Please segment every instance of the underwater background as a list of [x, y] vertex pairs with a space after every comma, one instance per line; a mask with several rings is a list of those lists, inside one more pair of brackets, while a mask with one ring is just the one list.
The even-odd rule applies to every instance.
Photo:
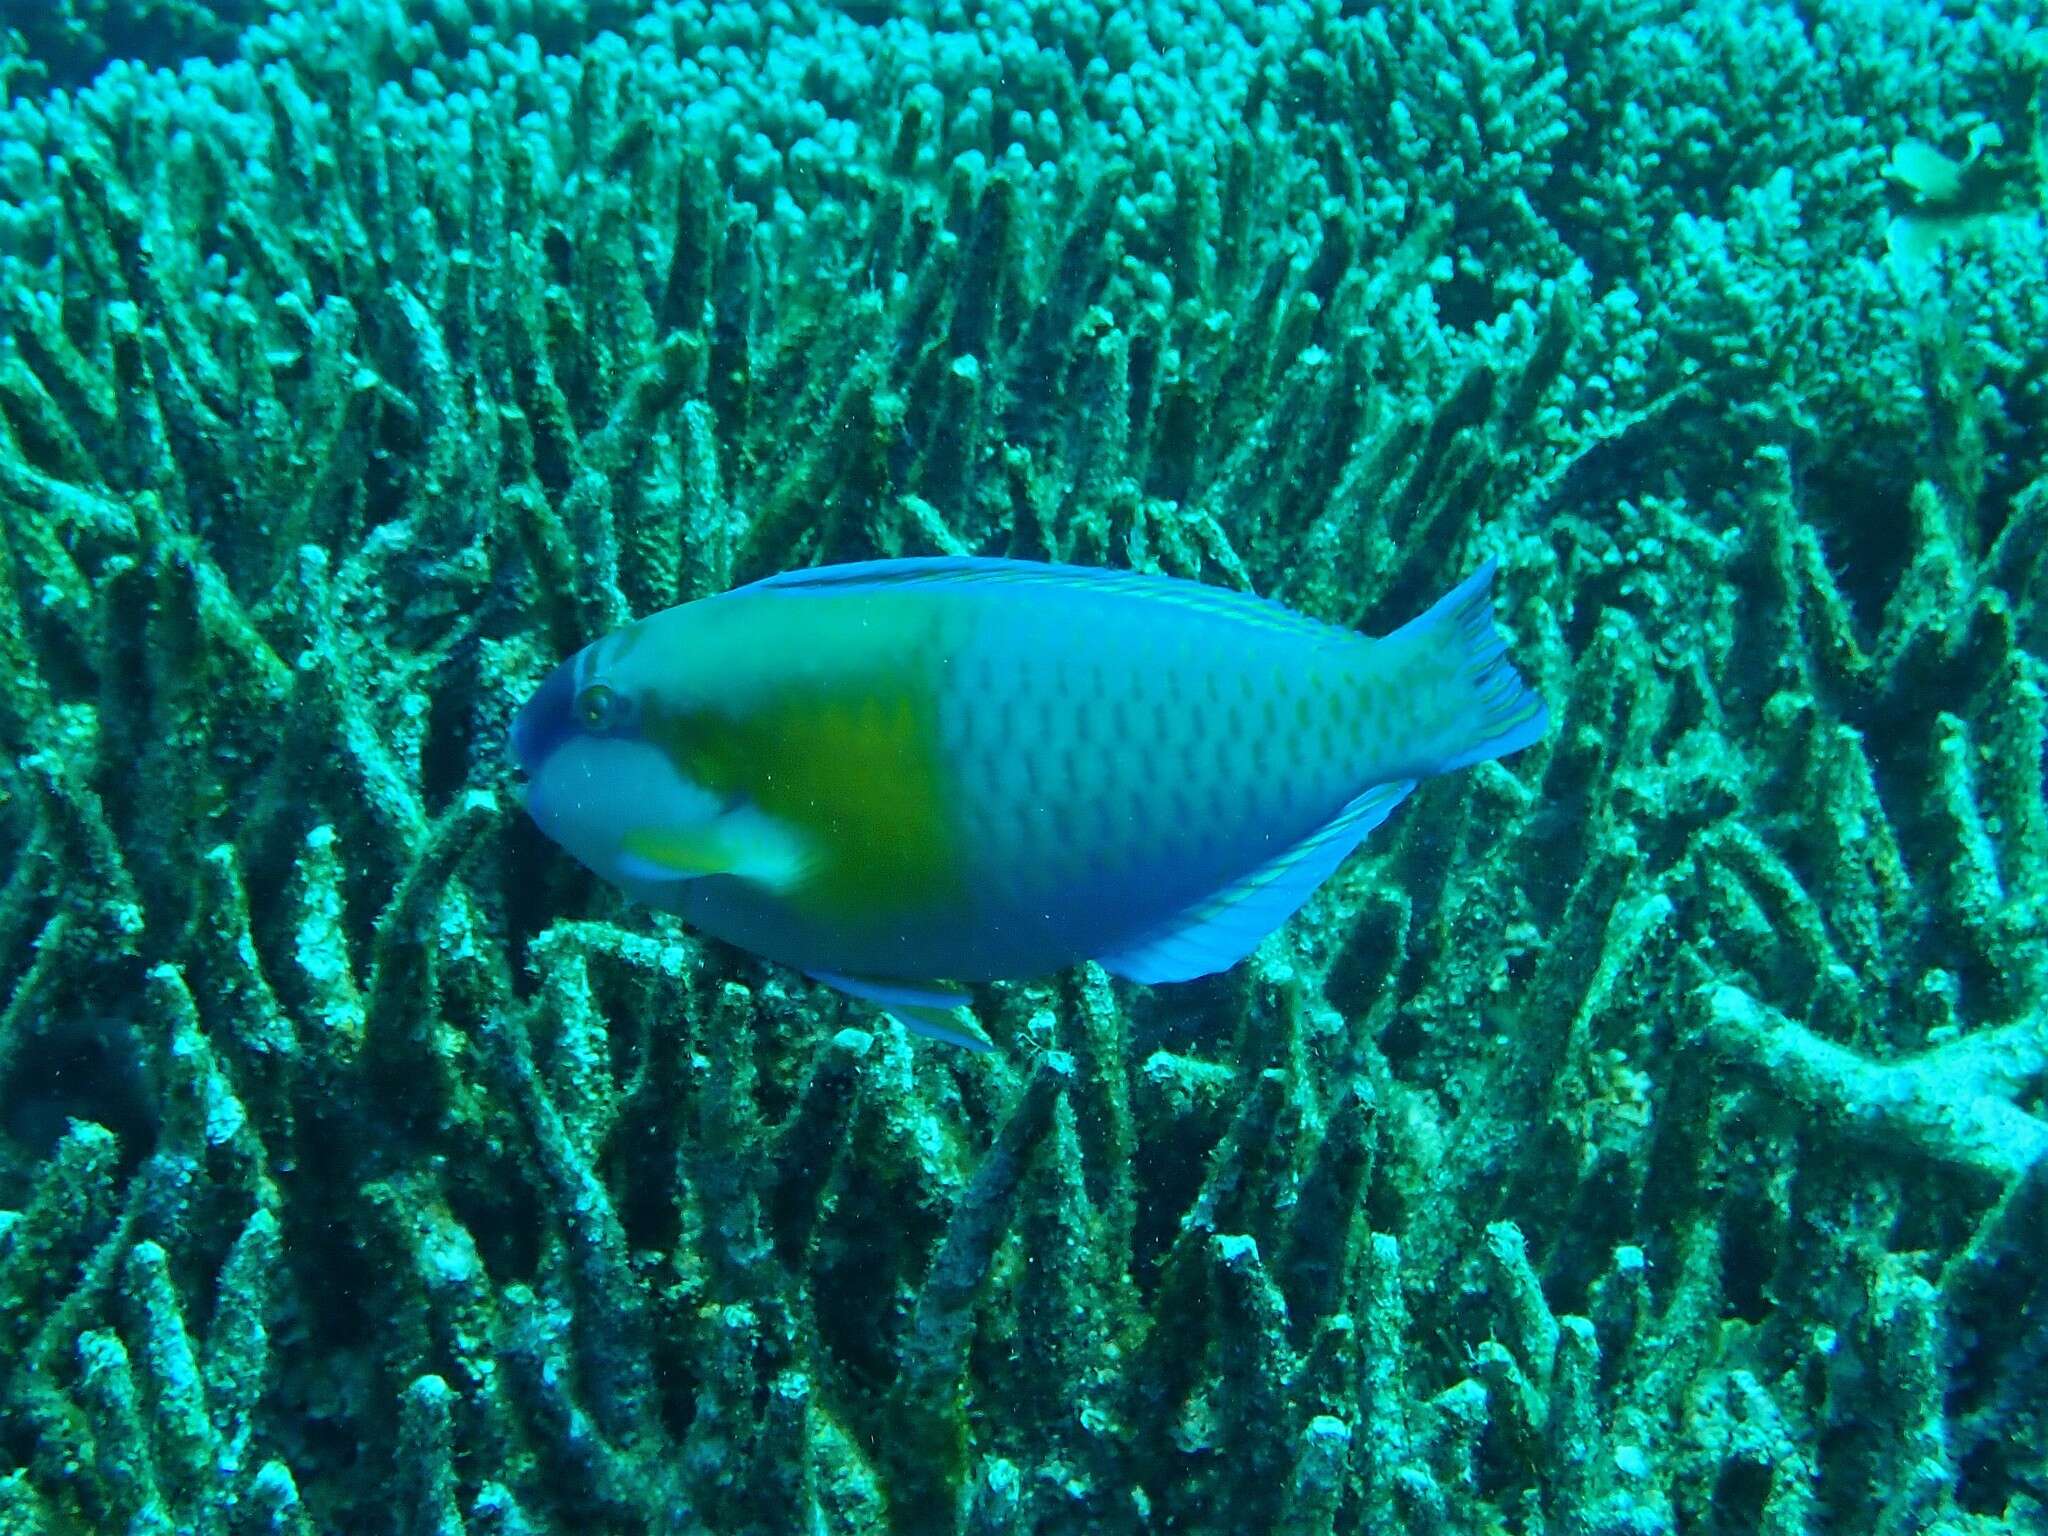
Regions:
[[[0, 1533], [1106, 1532], [2007, 1533], [2048, 1532], [2048, 317], [2042, 33], [2025, 6], [1891, 0], [1096, 4], [735, 5], [598, 0], [5, 0], [0, 20]], [[1227, 975], [1148, 990], [1082, 970], [975, 994], [992, 1055], [910, 1040], [877, 1012], [639, 909], [554, 850], [521, 816], [505, 743], [510, 715], [557, 659], [630, 617], [795, 565], [934, 552], [1046, 558], [1191, 576], [1381, 633], [1496, 556], [1501, 628], [1554, 723], [1536, 748], [1423, 786], [1288, 926]]]

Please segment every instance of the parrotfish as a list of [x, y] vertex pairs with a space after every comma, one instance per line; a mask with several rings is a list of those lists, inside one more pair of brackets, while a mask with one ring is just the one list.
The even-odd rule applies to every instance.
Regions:
[[1041, 976], [1089, 960], [1140, 984], [1182, 981], [1231, 967], [1289, 918], [1422, 779], [1516, 751], [1544, 735], [1547, 710], [1514, 672], [1492, 622], [1491, 561], [1406, 626], [1375, 640], [1254, 596], [1187, 580], [1015, 560], [935, 557], [796, 570], [653, 614], [592, 643], [552, 671], [517, 716], [510, 735], [530, 814], [548, 836], [607, 881], [710, 934], [879, 1006], [918, 1033], [984, 1047], [963, 984]]

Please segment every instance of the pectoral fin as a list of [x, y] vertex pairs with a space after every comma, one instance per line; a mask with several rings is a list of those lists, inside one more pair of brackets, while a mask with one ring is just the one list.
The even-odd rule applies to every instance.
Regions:
[[969, 995], [963, 990], [944, 983], [919, 983], [877, 978], [862, 978], [833, 973], [812, 972], [813, 978], [849, 995], [877, 1005], [910, 1032], [982, 1053], [994, 1049], [968, 1007]]
[[657, 827], [637, 828], [626, 833], [621, 841], [629, 874], [654, 882], [732, 873], [733, 853], [713, 824], [681, 831]]
[[786, 892], [801, 880], [809, 862], [801, 838], [789, 828], [748, 804], [704, 822], [675, 827], [655, 825], [630, 829], [621, 837], [621, 871], [629, 878], [654, 884], [722, 875], [751, 881], [778, 892]]

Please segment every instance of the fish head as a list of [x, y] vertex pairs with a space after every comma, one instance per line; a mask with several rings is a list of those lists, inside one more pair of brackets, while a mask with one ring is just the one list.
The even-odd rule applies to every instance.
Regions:
[[528, 813], [547, 836], [603, 878], [632, 890], [669, 883], [694, 871], [672, 859], [656, 864], [647, 855], [651, 839], [665, 850], [707, 840], [732, 809], [730, 798], [695, 782], [649, 731], [662, 712], [659, 694], [642, 653], [636, 656], [630, 629], [595, 642], [554, 669], [515, 716], [510, 735], [510, 755], [527, 779], [523, 798]]

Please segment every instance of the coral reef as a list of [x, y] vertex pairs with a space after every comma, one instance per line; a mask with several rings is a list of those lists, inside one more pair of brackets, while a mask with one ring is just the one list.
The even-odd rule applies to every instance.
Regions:
[[[0, 118], [0, 1532], [2028, 1532], [2048, 1524], [2048, 274], [2037, 220], [2004, 213], [1909, 273], [1887, 259], [1895, 145], [1959, 163], [1997, 134], [2022, 179], [2048, 44], [1999, 8], [1357, 7], [1224, 1], [1140, 13], [1085, 4], [897, 8], [321, 0], [259, 23], [227, 4], [56, 9], [14, 36]], [[1557, 718], [1552, 737], [1513, 761], [1427, 786], [1309, 906], [1239, 970], [1150, 992], [1088, 970], [983, 991], [986, 1057], [913, 1045], [878, 1017], [625, 903], [554, 854], [518, 816], [503, 747], [510, 712], [545, 666], [629, 615], [785, 566], [864, 555], [958, 550], [1124, 564], [1247, 586], [1376, 630], [1484, 556], [1502, 560], [1502, 622]], [[51, 26], [79, 16], [154, 65], [109, 64]]]

